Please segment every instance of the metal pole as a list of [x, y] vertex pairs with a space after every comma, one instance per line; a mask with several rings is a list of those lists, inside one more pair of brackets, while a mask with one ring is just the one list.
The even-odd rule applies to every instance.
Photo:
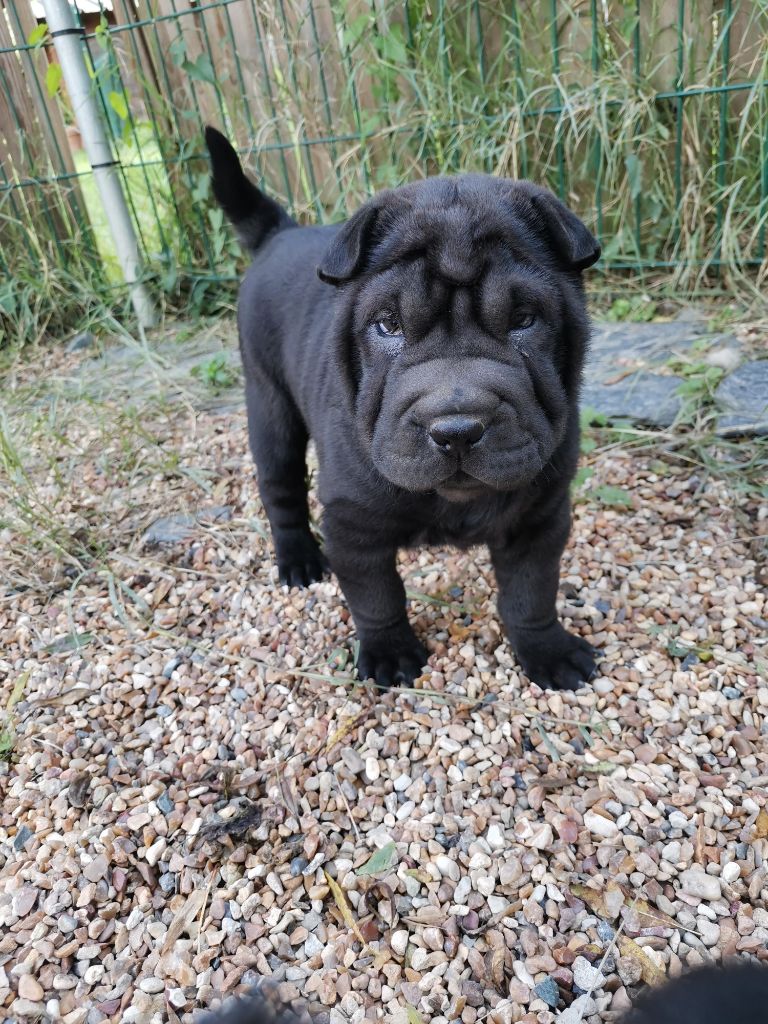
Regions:
[[125, 280], [128, 285], [135, 312], [142, 327], [151, 327], [156, 321], [155, 308], [146, 287], [139, 281], [139, 263], [138, 244], [118, 173], [119, 162], [115, 158], [102, 121], [95, 94], [95, 85], [89, 74], [83, 47], [84, 30], [78, 26], [74, 11], [68, 0], [42, 0], [48, 26], [62, 70], [64, 81], [71, 100], [74, 114], [100, 195]]

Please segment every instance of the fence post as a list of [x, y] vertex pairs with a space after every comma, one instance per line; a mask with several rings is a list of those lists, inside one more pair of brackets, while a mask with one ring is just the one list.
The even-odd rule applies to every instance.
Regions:
[[43, 8], [62, 71], [64, 81], [71, 100], [74, 114], [95, 179], [123, 273], [138, 320], [142, 327], [151, 327], [156, 321], [155, 309], [147, 288], [139, 281], [139, 261], [138, 244], [118, 173], [118, 163], [115, 159], [98, 107], [94, 85], [89, 74], [83, 47], [84, 30], [79, 26], [68, 0], [43, 0]]

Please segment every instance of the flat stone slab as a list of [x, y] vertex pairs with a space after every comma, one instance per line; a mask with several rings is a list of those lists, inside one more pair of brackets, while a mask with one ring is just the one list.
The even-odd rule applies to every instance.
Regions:
[[716, 389], [715, 398], [722, 411], [718, 421], [717, 431], [722, 434], [753, 434], [764, 435], [768, 434], [768, 359], [744, 363], [728, 376], [723, 379]]
[[684, 381], [664, 369], [676, 357], [685, 357], [695, 342], [708, 334], [704, 321], [674, 321], [645, 323], [597, 323], [594, 327], [590, 352], [585, 369], [585, 380], [582, 395], [582, 407], [592, 409], [610, 419], [623, 418], [653, 426], [666, 427], [672, 423], [682, 408], [682, 400], [676, 391]]

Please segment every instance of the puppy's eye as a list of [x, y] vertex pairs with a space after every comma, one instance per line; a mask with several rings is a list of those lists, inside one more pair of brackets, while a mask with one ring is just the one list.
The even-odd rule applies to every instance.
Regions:
[[517, 331], [526, 330], [533, 326], [536, 320], [535, 314], [529, 311], [521, 310], [512, 315], [510, 326], [510, 331]]
[[389, 338], [397, 338], [401, 337], [403, 333], [402, 326], [396, 314], [384, 314], [374, 325], [377, 333], [380, 337]]

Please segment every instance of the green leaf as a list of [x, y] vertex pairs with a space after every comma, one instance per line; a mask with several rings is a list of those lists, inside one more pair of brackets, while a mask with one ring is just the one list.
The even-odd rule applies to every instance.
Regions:
[[174, 65], [178, 67], [182, 67], [186, 59], [187, 51], [185, 39], [181, 37], [173, 41], [169, 47], [169, 54]]
[[628, 508], [632, 507], [632, 499], [630, 494], [626, 491], [620, 488], [609, 485], [603, 485], [593, 490], [592, 494], [600, 503], [609, 507], [624, 508]]
[[606, 416], [590, 406], [586, 406], [581, 410], [580, 419], [582, 429], [592, 426], [606, 426], [608, 421]]
[[128, 107], [124, 93], [112, 91], [108, 95], [109, 104], [121, 120], [126, 120], [128, 117]]
[[92, 641], [94, 637], [93, 632], [83, 632], [79, 633], [72, 633], [59, 638], [44, 647], [45, 653], [57, 653], [70, 650], [76, 650], [84, 647]]
[[395, 842], [390, 842], [373, 854], [365, 864], [358, 868], [356, 873], [361, 876], [378, 874], [389, 870], [397, 859], [397, 850]]
[[205, 82], [212, 85], [216, 83], [216, 76], [210, 59], [207, 54], [200, 54], [197, 59], [193, 62], [186, 60], [181, 64], [182, 69], [188, 74], [191, 79]]
[[49, 97], [54, 97], [58, 90], [61, 82], [63, 73], [60, 64], [56, 63], [52, 63], [48, 65], [46, 73], [46, 86]]
[[574, 476], [572, 483], [572, 489], [580, 489], [586, 482], [589, 479], [594, 475], [594, 469], [591, 467], [581, 467]]
[[409, 1004], [406, 1004], [406, 1011], [408, 1024], [423, 1024], [423, 1019], [419, 1013], [418, 1010]]
[[29, 34], [26, 41], [29, 46], [38, 46], [46, 36], [48, 32], [48, 27], [47, 22], [43, 22], [36, 26]]
[[625, 161], [630, 188], [630, 192], [632, 199], [636, 199], [642, 192], [642, 165], [638, 157], [634, 154], [627, 154]]

